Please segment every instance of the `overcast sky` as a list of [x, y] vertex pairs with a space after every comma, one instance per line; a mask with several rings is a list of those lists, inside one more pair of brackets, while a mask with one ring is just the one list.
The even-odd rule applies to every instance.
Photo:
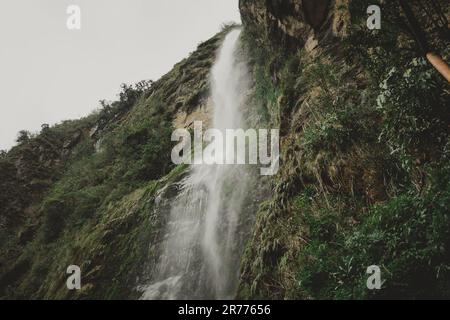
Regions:
[[[237, 0], [0, 0], [0, 149], [8, 149], [12, 146], [19, 130], [38, 131], [43, 123], [53, 124], [62, 120], [78, 118], [87, 115], [98, 107], [98, 101], [102, 99], [110, 100], [116, 97], [121, 83], [132, 83], [145, 79], [157, 79], [171, 69], [173, 65], [195, 50], [198, 44], [214, 35], [224, 22], [240, 22]], [[69, 16], [66, 12], [68, 5], [78, 5], [81, 10], [81, 30], [69, 30], [66, 24]]]

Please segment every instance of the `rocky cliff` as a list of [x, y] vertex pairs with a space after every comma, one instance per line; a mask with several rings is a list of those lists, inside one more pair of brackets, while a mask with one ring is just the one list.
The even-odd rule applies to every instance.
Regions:
[[[152, 264], [159, 250], [160, 232], [166, 218], [171, 196], [176, 195], [176, 181], [183, 177], [186, 167], [173, 165], [170, 159], [172, 144], [170, 137], [174, 128], [190, 128], [194, 119], [208, 122], [210, 117], [209, 74], [217, 48], [229, 28], [225, 28], [223, 32], [203, 43], [187, 58], [174, 66], [173, 70], [156, 82], [144, 81], [132, 86], [123, 85], [117, 101], [110, 102], [102, 101], [100, 110], [83, 119], [64, 122], [52, 127], [45, 125], [38, 135], [22, 134], [19, 144], [0, 158], [1, 189], [0, 216], [0, 297], [5, 298], [71, 299], [96, 298], [105, 299], [120, 298], [124, 299], [137, 298], [142, 294], [136, 289], [140, 279], [151, 273]], [[83, 270], [82, 291], [71, 291], [66, 289], [66, 270], [69, 265], [77, 265]]]
[[[273, 181], [273, 197], [261, 205], [252, 238], [248, 244], [242, 263], [239, 297], [273, 299], [436, 298], [449, 297], [449, 265], [449, 213], [449, 135], [448, 84], [426, 61], [398, 3], [394, 1], [290, 1], [240, 0], [240, 6], [245, 34], [243, 38], [250, 57], [255, 83], [255, 96], [266, 113], [269, 123], [280, 126], [282, 161], [279, 174]], [[449, 14], [443, 2], [411, 2], [411, 8], [433, 47], [448, 61], [447, 25], [432, 24], [432, 20]], [[377, 3], [382, 11], [382, 30], [368, 30], [366, 23], [368, 6]], [[383, 284], [381, 290], [368, 290], [366, 284], [368, 267], [374, 265], [380, 267]]]
[[[248, 195], [244, 214], [251, 233], [241, 262], [238, 298], [293, 299], [430, 298], [450, 298], [450, 162], [448, 84], [424, 59], [401, 10], [395, 1], [307, 0], [240, 0], [243, 27], [241, 45], [253, 79], [246, 119], [250, 126], [279, 128], [281, 135], [281, 166], [278, 174], [254, 186]], [[169, 208], [187, 168], [170, 162], [170, 134], [175, 127], [190, 127], [195, 119], [210, 121], [211, 102], [208, 77], [217, 49], [229, 27], [201, 45], [192, 55], [176, 65], [173, 70], [156, 82], [142, 82], [133, 86], [124, 85], [117, 101], [103, 103], [99, 111], [83, 119], [64, 122], [53, 127], [44, 126], [40, 134], [33, 136], [23, 135], [18, 145], [0, 157], [0, 298], [133, 299], [141, 296], [138, 286], [151, 276], [158, 255]], [[436, 51], [449, 61], [448, 41], [442, 30], [416, 2], [412, 7]], [[74, 263], [83, 269], [82, 291], [69, 291], [66, 287], [66, 267]], [[382, 9], [382, 30], [367, 30], [367, 6], [378, 3]], [[382, 290], [367, 290], [367, 267], [374, 265], [381, 269]], [[430, 5], [444, 7], [444, 1], [426, 1]]]
[[[241, 0], [240, 7], [243, 22], [246, 28], [253, 31], [259, 30], [259, 34], [258, 41], [267, 45], [271, 45], [275, 48], [286, 50], [295, 50], [304, 46], [311, 36], [320, 34], [323, 36], [330, 30], [330, 26], [335, 26], [343, 22], [337, 22], [341, 17], [337, 10], [345, 10], [345, 6], [348, 5], [347, 1], [332, 1], [328, 0], [308, 1], [249, 1]], [[340, 32], [344, 26], [340, 25], [338, 29], [336, 26], [334, 32]]]

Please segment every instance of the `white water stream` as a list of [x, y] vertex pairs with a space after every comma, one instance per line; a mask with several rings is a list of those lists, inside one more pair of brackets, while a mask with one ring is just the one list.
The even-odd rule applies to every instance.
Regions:
[[[242, 207], [247, 188], [247, 174], [244, 166], [224, 165], [203, 165], [191, 165], [189, 176], [181, 181], [180, 192], [172, 204], [159, 261], [151, 284], [140, 288], [143, 292], [142, 299], [220, 299], [233, 298], [236, 290], [239, 273], [239, 265], [242, 248], [242, 235], [239, 229]], [[241, 108], [244, 101], [244, 95], [248, 88], [246, 67], [242, 62], [238, 62], [237, 53], [240, 30], [232, 30], [226, 37], [220, 49], [211, 73], [212, 96], [214, 107], [213, 128], [221, 130], [243, 128]], [[225, 150], [225, 152], [234, 152], [234, 150]]]

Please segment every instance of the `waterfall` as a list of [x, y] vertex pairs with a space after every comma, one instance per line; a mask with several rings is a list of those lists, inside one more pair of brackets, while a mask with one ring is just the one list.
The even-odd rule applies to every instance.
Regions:
[[[242, 233], [240, 229], [242, 207], [247, 188], [248, 176], [245, 166], [225, 165], [202, 165], [191, 165], [189, 175], [180, 182], [180, 192], [172, 204], [164, 238], [162, 250], [153, 279], [152, 284], [141, 288], [143, 292], [142, 299], [222, 299], [233, 298], [236, 291], [239, 274], [239, 265], [242, 248]], [[221, 47], [211, 73], [211, 86], [214, 109], [213, 120], [213, 128], [223, 131], [243, 127], [242, 108], [245, 93], [248, 88], [245, 64], [237, 59], [237, 53], [240, 30], [235, 29], [227, 34]], [[228, 153], [235, 150], [223, 150]]]

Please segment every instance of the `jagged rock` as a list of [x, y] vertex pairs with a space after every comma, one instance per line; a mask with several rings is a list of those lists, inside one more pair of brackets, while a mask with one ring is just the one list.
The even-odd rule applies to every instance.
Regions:
[[89, 135], [91, 138], [95, 136], [98, 132], [99, 128], [99, 124], [96, 124], [95, 126], [90, 129]]
[[339, 37], [344, 37], [347, 33], [347, 28], [350, 22], [348, 10], [350, 0], [277, 0], [273, 1], [265, 0], [247, 1], [249, 0], [240, 0], [240, 7], [242, 19], [244, 26], [251, 30], [262, 30], [258, 33], [261, 35], [257, 40], [271, 46], [275, 50], [282, 50], [293, 51], [304, 46], [309, 40], [308, 47], [309, 50], [316, 46], [321, 39], [331, 35]]

